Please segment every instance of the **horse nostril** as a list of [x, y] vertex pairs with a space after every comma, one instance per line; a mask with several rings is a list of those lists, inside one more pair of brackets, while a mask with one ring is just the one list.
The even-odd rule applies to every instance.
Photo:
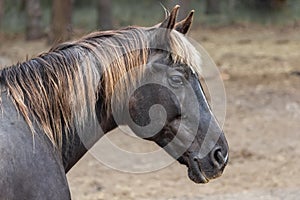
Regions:
[[195, 156], [192, 158], [194, 162], [198, 162], [199, 158], [196, 156]]
[[211, 160], [214, 165], [218, 168], [220, 169], [224, 166], [226, 161], [225, 160], [224, 156], [223, 155], [220, 147], [217, 147], [213, 149], [211, 153]]

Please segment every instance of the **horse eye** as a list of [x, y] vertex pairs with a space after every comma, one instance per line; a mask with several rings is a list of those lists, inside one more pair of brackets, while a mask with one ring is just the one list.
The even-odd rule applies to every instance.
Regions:
[[171, 75], [170, 80], [171, 80], [173, 84], [179, 85], [183, 85], [184, 83], [182, 76], [176, 75], [172, 76]]

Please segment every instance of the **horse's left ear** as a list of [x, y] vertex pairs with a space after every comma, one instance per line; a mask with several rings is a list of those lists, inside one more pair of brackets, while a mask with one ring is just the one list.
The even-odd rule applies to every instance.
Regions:
[[183, 34], [186, 34], [189, 30], [191, 26], [193, 20], [194, 10], [192, 10], [186, 18], [179, 22], [175, 24], [175, 29], [179, 32]]
[[179, 5], [176, 5], [172, 10], [168, 17], [160, 24], [159, 28], [162, 28], [170, 30], [174, 29], [176, 23], [176, 19], [178, 14], [178, 11], [180, 7]]

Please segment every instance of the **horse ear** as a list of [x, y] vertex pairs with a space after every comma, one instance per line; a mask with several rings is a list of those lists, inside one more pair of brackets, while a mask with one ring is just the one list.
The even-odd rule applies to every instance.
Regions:
[[194, 10], [192, 10], [186, 18], [181, 21], [177, 23], [176, 22], [175, 28], [177, 31], [183, 34], [186, 34], [189, 30], [191, 26], [193, 20]]
[[172, 10], [168, 17], [160, 24], [159, 28], [162, 28], [172, 30], [175, 26], [176, 20], [178, 13], [178, 11], [180, 7], [179, 5], [176, 5]]

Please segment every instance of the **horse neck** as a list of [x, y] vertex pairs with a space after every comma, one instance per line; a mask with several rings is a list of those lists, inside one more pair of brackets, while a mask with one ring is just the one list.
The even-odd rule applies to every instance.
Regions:
[[[94, 122], [87, 120], [83, 129], [78, 130], [71, 134], [63, 134], [62, 157], [64, 167], [66, 172], [68, 172], [83, 156], [103, 135], [116, 128], [117, 126], [115, 122], [112, 117], [104, 117], [99, 119], [99, 122]], [[101, 102], [98, 102], [98, 103], [100, 107]], [[97, 109], [97, 104], [96, 107]]]
[[[63, 160], [63, 165], [67, 173], [76, 163], [102, 136], [113, 129], [117, 128], [117, 125], [114, 120], [112, 116], [111, 112], [107, 112], [105, 105], [104, 95], [100, 91], [97, 95], [98, 96], [95, 106], [91, 105], [87, 109], [89, 112], [82, 121], [78, 128], [77, 126], [71, 133], [63, 132], [62, 156]], [[91, 61], [86, 67], [83, 63], [81, 66], [83, 69], [87, 67], [98, 67], [98, 71], [102, 72], [100, 63], [97, 64], [98, 66], [93, 66]], [[93, 55], [91, 54], [89, 59], [94, 60]], [[93, 62], [96, 65], [97, 62]], [[100, 77], [99, 80], [100, 83]]]

